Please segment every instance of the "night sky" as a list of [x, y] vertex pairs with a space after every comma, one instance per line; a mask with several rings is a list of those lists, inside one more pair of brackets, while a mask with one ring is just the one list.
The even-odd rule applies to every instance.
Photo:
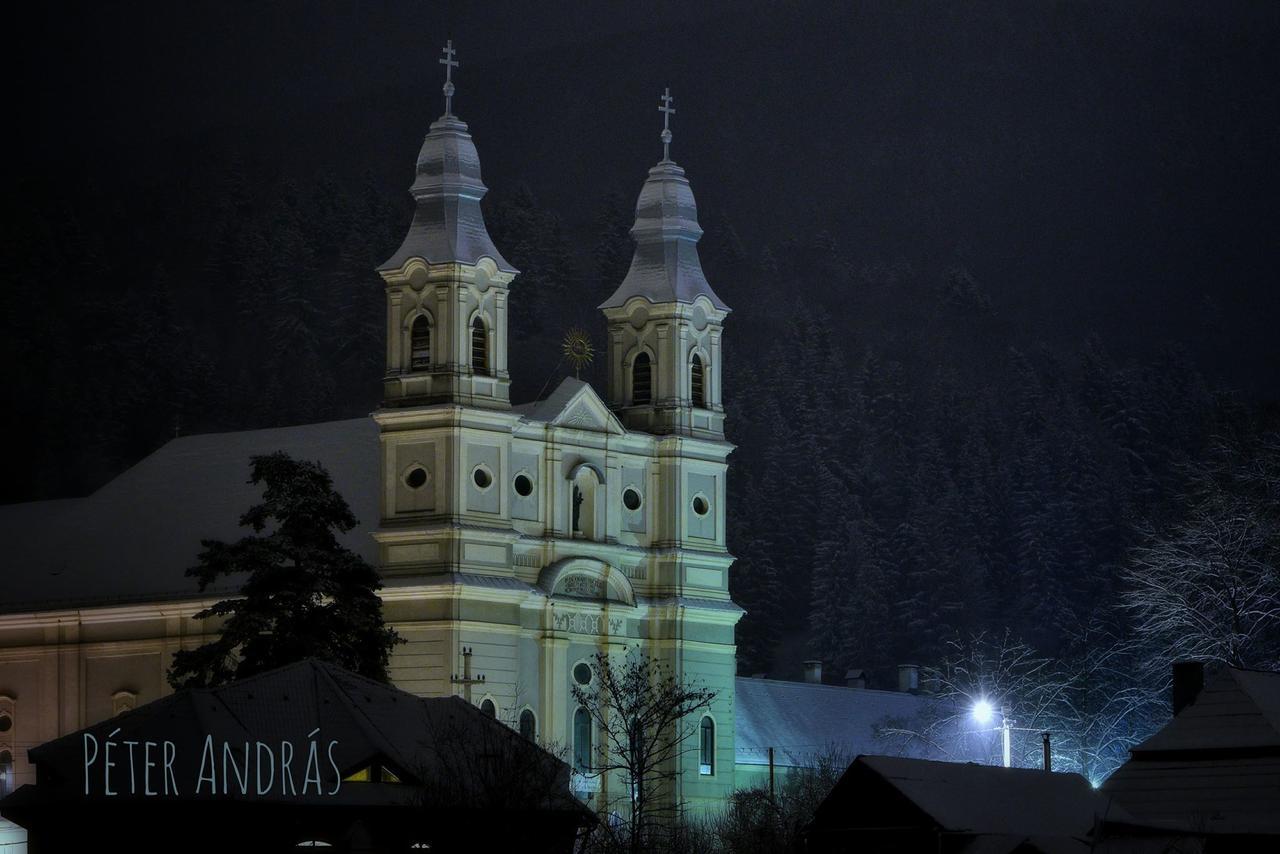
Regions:
[[[694, 4], [622, 4], [416, 3], [138, 4], [48, 9], [22, 33], [10, 97], [13, 178], [73, 182], [87, 177], [123, 195], [179, 183], [199, 188], [202, 166], [237, 150], [306, 181], [318, 171], [373, 172], [396, 191], [407, 185], [419, 138], [440, 110], [438, 48], [450, 36], [459, 49], [457, 112], [472, 125], [491, 189], [523, 181], [587, 241], [592, 220], [579, 199], [581, 187], [616, 188], [631, 197], [659, 151], [657, 95], [668, 84], [678, 98], [673, 156], [688, 169], [703, 209], [723, 212], [748, 243], [827, 230], [856, 261], [963, 262], [996, 298], [1008, 320], [1045, 339], [1071, 345], [1096, 330], [1117, 353], [1138, 355], [1169, 340], [1186, 342], [1204, 368], [1230, 385], [1270, 399], [1280, 391], [1276, 265], [1280, 7], [1273, 3], [1020, 3]], [[843, 296], [814, 282], [815, 300], [838, 312]], [[155, 215], [180, 217], [199, 198], [183, 195]]]

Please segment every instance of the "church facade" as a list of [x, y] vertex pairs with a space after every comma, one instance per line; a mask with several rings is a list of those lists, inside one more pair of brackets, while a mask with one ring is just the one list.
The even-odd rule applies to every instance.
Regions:
[[623, 657], [629, 650], [661, 661], [681, 679], [716, 692], [673, 772], [675, 801], [696, 807], [724, 802], [735, 783], [735, 625], [743, 612], [729, 598], [725, 514], [727, 457], [721, 377], [723, 324], [729, 310], [704, 277], [695, 247], [701, 233], [689, 181], [667, 154], [650, 170], [637, 201], [634, 258], [625, 279], [600, 307], [607, 327], [607, 391], [568, 377], [544, 400], [511, 405], [507, 297], [518, 273], [490, 240], [479, 206], [486, 190], [469, 128], [447, 108], [426, 136], [416, 163], [413, 219], [402, 245], [379, 269], [386, 291], [386, 370], [382, 406], [367, 420], [177, 439], [91, 497], [5, 508], [0, 524], [14, 546], [0, 593], [0, 780], [6, 792], [35, 778], [25, 750], [170, 692], [164, 677], [176, 649], [202, 644], [211, 629], [192, 616], [220, 595], [198, 596], [182, 571], [193, 562], [202, 537], [232, 538], [227, 526], [247, 504], [242, 486], [216, 487], [242, 481], [249, 454], [287, 450], [325, 463], [362, 523], [351, 546], [378, 564], [386, 619], [405, 640], [393, 653], [390, 672], [396, 686], [421, 696], [459, 695], [540, 743], [563, 747], [577, 768], [572, 787], [593, 805], [608, 808], [627, 799], [620, 782], [592, 770], [601, 735], [574, 702], [573, 684], [590, 685], [597, 652]]
[[568, 747], [584, 773], [574, 779], [585, 794], [609, 804], [621, 794], [588, 770], [597, 735], [573, 701], [572, 683], [591, 684], [594, 654], [636, 649], [718, 695], [676, 770], [679, 801], [722, 801], [733, 785], [734, 626], [742, 613], [729, 598], [725, 518], [726, 443], [720, 377], [721, 327], [728, 310], [706, 281], [698, 262], [696, 206], [685, 173], [666, 157], [650, 171], [637, 205], [635, 256], [628, 274], [602, 308], [608, 323], [608, 393], [603, 399], [590, 385], [568, 377], [545, 400], [511, 406], [507, 338], [509, 288], [517, 272], [490, 241], [478, 204], [485, 191], [475, 147], [464, 123], [448, 113], [431, 126], [416, 163], [415, 217], [401, 248], [379, 269], [387, 291], [387, 369], [383, 405], [373, 416], [380, 430], [382, 490], [377, 540], [387, 617], [407, 640], [391, 665], [396, 684], [427, 696], [459, 692], [533, 737]]

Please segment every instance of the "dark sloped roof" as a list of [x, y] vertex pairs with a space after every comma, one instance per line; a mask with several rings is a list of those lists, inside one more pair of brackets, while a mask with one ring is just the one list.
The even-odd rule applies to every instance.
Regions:
[[844, 806], [855, 800], [868, 798], [869, 780], [878, 780], [893, 788], [944, 831], [1027, 837], [1083, 837], [1092, 830], [1095, 818], [1107, 812], [1107, 799], [1092, 788], [1081, 775], [890, 756], [859, 756], [818, 810], [815, 823], [827, 827], [840, 827]]
[[[237, 799], [322, 803], [408, 802], [410, 788], [388, 784], [347, 783], [332, 797], [335, 781], [326, 753], [332, 740], [334, 762], [343, 776], [375, 762], [393, 768], [405, 784], [426, 783], [429, 807], [497, 807], [580, 811], [581, 807], [569, 792], [569, 766], [459, 697], [421, 698], [323, 662], [306, 660], [216, 688], [182, 691], [30, 750], [40, 778], [34, 796], [43, 801], [83, 797], [85, 732], [104, 745], [109, 737], [117, 744], [172, 741], [175, 746], [174, 778], [181, 798], [210, 797], [207, 783], [196, 796], [205, 737], [213, 737], [221, 785], [222, 745], [265, 744], [276, 747], [276, 770], [283, 741], [294, 745], [296, 793], [275, 785], [268, 794], [258, 795], [252, 782], [247, 795], [235, 790]], [[314, 732], [320, 749], [323, 795], [301, 791], [310, 735]], [[92, 778], [91, 797], [104, 797], [100, 778]], [[115, 797], [127, 797], [123, 775]], [[496, 796], [507, 800], [504, 804], [486, 802]]]
[[915, 720], [926, 711], [930, 698], [906, 693], [756, 678], [737, 677], [735, 718], [737, 762], [741, 764], [768, 764], [768, 748], [774, 748], [774, 762], [779, 765], [796, 767], [811, 765], [814, 757], [832, 751], [847, 758], [870, 753], [903, 753], [921, 756], [926, 749], [923, 744], [880, 735], [879, 730], [886, 722], [901, 726]]
[[1211, 675], [1195, 701], [1184, 709], [1167, 725], [1132, 750], [1134, 758], [1157, 752], [1258, 747], [1280, 747], [1280, 674], [1229, 668]]
[[1217, 833], [1280, 833], [1280, 691], [1280, 673], [1227, 668], [1211, 675], [1197, 698], [1162, 729], [1133, 750], [1131, 759], [1114, 772], [1103, 784], [1103, 790], [1111, 794], [1139, 824]]
[[202, 538], [234, 540], [249, 532], [237, 523], [249, 506], [261, 497], [261, 490], [249, 485], [250, 456], [282, 450], [300, 459], [320, 461], [332, 476], [336, 490], [345, 498], [360, 524], [342, 539], [345, 545], [372, 562], [377, 552], [370, 534], [379, 522], [378, 428], [371, 418], [363, 418], [278, 428], [175, 438], [85, 499], [0, 506], [0, 536], [6, 545], [6, 562], [11, 568], [0, 591], [0, 613], [121, 602], [141, 602], [198, 596], [196, 582], [183, 574], [196, 560]]
[[1103, 786], [1138, 824], [1151, 826], [1215, 832], [1280, 833], [1280, 755], [1263, 757], [1192, 760], [1131, 760], [1111, 775]]

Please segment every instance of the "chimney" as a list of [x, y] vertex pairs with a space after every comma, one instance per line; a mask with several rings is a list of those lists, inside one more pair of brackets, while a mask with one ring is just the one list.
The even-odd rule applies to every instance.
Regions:
[[806, 683], [817, 684], [822, 684], [822, 664], [821, 660], [807, 660], [803, 662], [804, 670], [804, 680]]
[[898, 666], [898, 687], [900, 692], [911, 693], [918, 691], [919, 687], [919, 669], [917, 665], [904, 664]]
[[1194, 703], [1204, 684], [1204, 666], [1202, 662], [1192, 661], [1173, 662], [1172, 669], [1172, 712], [1175, 717], [1185, 708]]
[[845, 675], [845, 682], [847, 687], [857, 689], [866, 689], [868, 681], [865, 670], [859, 669], [848, 669]]

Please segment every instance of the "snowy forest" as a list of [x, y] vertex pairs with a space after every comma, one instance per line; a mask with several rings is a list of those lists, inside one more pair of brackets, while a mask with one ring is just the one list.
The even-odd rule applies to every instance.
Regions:
[[[740, 670], [795, 677], [800, 657], [821, 657], [834, 672], [866, 668], [886, 683], [895, 664], [938, 662], [954, 638], [1005, 629], [1049, 657], [1076, 655], [1099, 631], [1124, 634], [1122, 574], [1145, 537], [1183, 519], [1208, 465], [1233, 466], [1252, 456], [1276, 416], [1210, 384], [1175, 345], [1149, 363], [1117, 363], [1095, 335], [1064, 353], [1019, 335], [968, 269], [854, 263], [830, 234], [749, 249], [713, 210], [703, 214], [702, 255], [709, 277], [735, 309], [727, 324], [725, 375], [732, 457], [729, 518], [735, 599], [749, 611], [739, 627]], [[52, 358], [31, 361], [7, 388], [30, 450], [6, 484], [8, 501], [80, 495], [176, 434], [280, 425], [362, 415], [376, 407], [382, 365], [383, 295], [373, 267], [394, 248], [407, 219], [407, 198], [323, 179], [307, 185], [251, 182], [233, 165], [217, 195], [171, 238], [199, 257], [138, 271], [145, 240], [125, 216], [91, 232], [69, 205], [27, 221], [25, 262], [6, 298], [8, 365], [39, 349]], [[598, 304], [624, 275], [630, 259], [631, 202], [617, 193], [600, 198], [591, 251], [577, 252], [556, 217], [521, 187], [493, 198], [486, 215], [496, 242], [522, 272], [513, 287], [511, 329], [515, 399], [531, 399], [571, 370], [560, 358], [559, 338], [573, 325], [590, 330], [603, 350]], [[48, 287], [48, 281], [94, 281], [89, 292]], [[808, 293], [812, 300], [778, 299], [778, 294]], [[599, 363], [589, 377], [604, 391]], [[64, 323], [72, 311], [93, 321]]]

